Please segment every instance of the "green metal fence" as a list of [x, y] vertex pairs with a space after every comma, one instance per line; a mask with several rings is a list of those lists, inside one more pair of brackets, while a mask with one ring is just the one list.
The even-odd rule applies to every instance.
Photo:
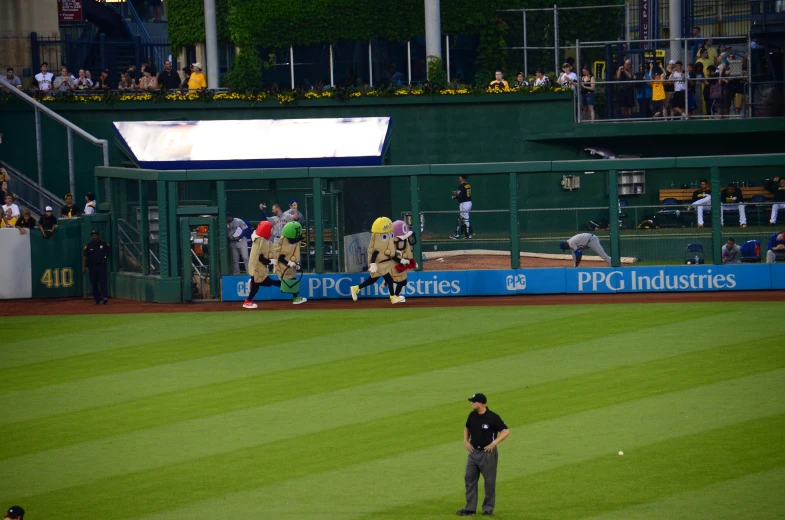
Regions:
[[[771, 203], [746, 201], [746, 227], [741, 227], [739, 211], [720, 205], [720, 189], [737, 180], [740, 167], [763, 171], [785, 166], [785, 154], [774, 155], [403, 166], [214, 171], [152, 171], [116, 168], [97, 168], [97, 180], [100, 208], [111, 213], [112, 233], [118, 237], [119, 271], [177, 278], [197, 244], [204, 259], [214, 258], [214, 264], [203, 272], [225, 275], [232, 272], [226, 230], [226, 212], [249, 222], [253, 228], [261, 219], [260, 203], [269, 217], [274, 203], [287, 210], [291, 201], [297, 201], [307, 233], [302, 252], [305, 272], [343, 272], [349, 269], [347, 243], [369, 230], [375, 218], [384, 216], [409, 220], [419, 239], [415, 249], [424, 270], [475, 269], [569, 266], [572, 259], [558, 248], [559, 242], [585, 231], [597, 235], [615, 265], [666, 265], [695, 260], [690, 244], [702, 245], [701, 262], [721, 264], [721, 246], [731, 235], [739, 244], [755, 238], [764, 245], [772, 231], [768, 224]], [[686, 175], [711, 181], [711, 203], [703, 207], [704, 227], [697, 226], [697, 207], [682, 199], [672, 206], [659, 202], [663, 187]], [[455, 237], [459, 208], [451, 196], [459, 175], [468, 175], [474, 190], [483, 190], [486, 196], [471, 210], [472, 238]], [[180, 224], [187, 218], [200, 219], [204, 241], [194, 243], [195, 226]], [[587, 255], [584, 266], [602, 266], [600, 259]], [[761, 192], [760, 185], [740, 189]], [[683, 198], [690, 198], [692, 189], [686, 189]]]

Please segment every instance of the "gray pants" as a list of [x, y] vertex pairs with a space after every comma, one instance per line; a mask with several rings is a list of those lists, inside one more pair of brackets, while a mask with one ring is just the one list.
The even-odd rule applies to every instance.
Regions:
[[229, 246], [231, 253], [233, 264], [233, 275], [240, 275], [240, 267], [239, 265], [241, 258], [244, 265], [246, 272], [248, 267], [248, 252], [247, 241], [244, 237], [237, 241], [230, 241]]
[[476, 511], [478, 498], [478, 489], [479, 475], [482, 474], [484, 480], [485, 496], [482, 507], [483, 512], [492, 512], [495, 505], [495, 498], [496, 476], [498, 460], [498, 447], [492, 453], [486, 453], [485, 451], [476, 449], [472, 452], [468, 454], [465, 477], [466, 495], [466, 510]]

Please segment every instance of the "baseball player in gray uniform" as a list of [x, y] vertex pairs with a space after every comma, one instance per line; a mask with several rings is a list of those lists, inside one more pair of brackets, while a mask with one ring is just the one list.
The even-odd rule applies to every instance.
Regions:
[[238, 218], [234, 218], [228, 211], [226, 215], [227, 227], [227, 237], [233, 261], [233, 275], [240, 275], [240, 269], [239, 264], [241, 258], [246, 269], [248, 268], [248, 244], [246, 236], [242, 233], [249, 228], [244, 221]]
[[562, 241], [559, 245], [562, 250], [570, 250], [573, 254], [574, 267], [579, 267], [582, 257], [582, 251], [588, 248], [595, 252], [599, 256], [610, 266], [611, 264], [611, 259], [606, 253], [602, 247], [598, 237], [590, 233], [582, 233], [574, 236], [566, 241]]

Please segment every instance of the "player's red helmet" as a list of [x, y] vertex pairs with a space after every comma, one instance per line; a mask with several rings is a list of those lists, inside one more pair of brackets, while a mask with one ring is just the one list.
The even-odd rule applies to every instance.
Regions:
[[256, 231], [256, 235], [266, 239], [270, 239], [272, 235], [272, 224], [268, 221], [263, 221], [257, 226]]

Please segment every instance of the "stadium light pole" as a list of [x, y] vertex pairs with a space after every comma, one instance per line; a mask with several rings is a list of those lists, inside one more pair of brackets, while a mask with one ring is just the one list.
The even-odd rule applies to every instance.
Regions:
[[669, 18], [670, 34], [669, 38], [671, 39], [670, 46], [670, 59], [678, 61], [684, 59], [686, 64], [686, 57], [681, 57], [682, 49], [679, 41], [672, 41], [675, 39], [682, 38], [682, 0], [669, 0]]
[[219, 87], [219, 75], [218, 52], [216, 9], [215, 0], [204, 0], [205, 28], [206, 66], [207, 81], [208, 88], [214, 89]]
[[442, 55], [441, 46], [441, 33], [440, 10], [440, 0], [424, 0], [424, 7], [426, 47], [426, 54], [428, 63], [435, 57], [441, 59]]

